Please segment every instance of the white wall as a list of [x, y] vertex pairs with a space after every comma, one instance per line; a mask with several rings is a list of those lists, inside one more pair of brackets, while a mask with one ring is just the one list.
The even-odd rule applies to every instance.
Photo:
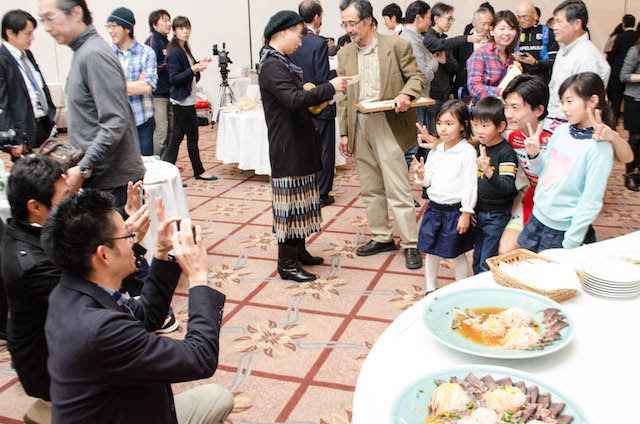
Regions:
[[[105, 19], [112, 10], [123, 5], [131, 9], [136, 17], [135, 36], [140, 41], [144, 41], [149, 33], [147, 18], [150, 11], [161, 8], [167, 9], [173, 17], [183, 15], [188, 17], [192, 24], [191, 46], [195, 56], [199, 58], [212, 55], [211, 48], [214, 43], [226, 42], [232, 61], [231, 76], [240, 75], [243, 68], [250, 66], [250, 40], [253, 50], [253, 64], [257, 61], [259, 51], [262, 45], [264, 27], [270, 16], [278, 10], [287, 9], [296, 10], [300, 0], [137, 0], [133, 1], [111, 0], [88, 0], [97, 29], [106, 40], [110, 40], [104, 28]], [[601, 49], [609, 34], [625, 13], [633, 13], [640, 19], [640, 0], [586, 0], [591, 18], [589, 25], [594, 43]], [[59, 82], [64, 84], [71, 57], [71, 50], [65, 46], [58, 46], [39, 24], [32, 48], [48, 83]], [[466, 24], [470, 22], [472, 13], [483, 0], [444, 0], [455, 7], [454, 15], [456, 20], [449, 34], [453, 36], [461, 34]], [[325, 11], [322, 35], [337, 38], [345, 33], [340, 27], [339, 0], [321, 0]], [[220, 81], [216, 57], [213, 65], [203, 75], [200, 84], [211, 100], [217, 95]], [[13, 8], [23, 8], [37, 17], [37, 0], [0, 0], [0, 15]], [[542, 22], [547, 21], [560, 0], [536, 0], [536, 4], [542, 9]], [[388, 33], [382, 22], [381, 10], [390, 0], [371, 0], [379, 25], [379, 32]], [[497, 11], [510, 8], [516, 10], [519, 0], [492, 0], [492, 4]], [[404, 11], [412, 0], [395, 0]], [[251, 38], [249, 34], [249, 6], [251, 25]], [[430, 0], [428, 4], [433, 5], [436, 1]]]

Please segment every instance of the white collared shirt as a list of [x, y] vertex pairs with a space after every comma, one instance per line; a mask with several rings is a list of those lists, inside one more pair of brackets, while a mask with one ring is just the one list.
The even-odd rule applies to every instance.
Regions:
[[477, 157], [476, 150], [464, 139], [446, 151], [443, 143], [438, 144], [436, 148], [429, 153], [426, 164], [422, 184], [426, 188], [430, 199], [438, 204], [449, 205], [461, 203], [460, 211], [473, 213], [477, 200], [477, 186], [478, 170], [476, 161]]
[[[44, 109], [40, 104], [37, 92], [23, 68], [22, 57], [23, 51], [19, 49], [7, 42], [3, 41], [3, 44], [9, 51], [16, 60], [18, 64], [26, 86], [28, 91], [35, 117], [37, 119], [45, 116]], [[34, 82], [44, 91], [44, 82], [40, 73], [34, 67], [30, 60], [26, 59], [27, 64], [35, 80]]]
[[550, 96], [549, 95], [548, 114], [549, 118], [566, 118], [562, 110], [562, 104], [558, 92], [559, 88], [566, 79], [573, 75], [584, 72], [593, 72], [599, 75], [603, 81], [605, 87], [607, 86], [611, 70], [609, 65], [602, 54], [597, 48], [588, 38], [588, 34], [585, 33], [569, 45], [560, 44], [560, 48], [557, 54], [553, 66], [551, 80], [549, 84]]

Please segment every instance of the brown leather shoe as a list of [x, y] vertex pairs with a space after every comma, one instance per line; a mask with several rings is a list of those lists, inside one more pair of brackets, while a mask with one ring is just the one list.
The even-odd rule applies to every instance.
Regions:
[[640, 191], [640, 188], [638, 184], [638, 178], [633, 174], [625, 174], [625, 187], [630, 190], [636, 192]]

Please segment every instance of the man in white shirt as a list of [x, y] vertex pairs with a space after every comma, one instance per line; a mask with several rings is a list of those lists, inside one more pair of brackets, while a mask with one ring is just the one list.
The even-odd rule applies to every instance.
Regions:
[[[25, 134], [28, 144], [32, 147], [39, 147], [49, 136], [54, 124], [54, 119], [56, 111], [46, 84], [38, 66], [29, 49], [34, 37], [34, 30], [37, 26], [37, 22], [33, 16], [22, 10], [11, 10], [5, 14], [2, 20], [2, 45], [0, 49], [0, 132], [12, 129]], [[16, 150], [15, 157], [19, 157], [20, 153]]]
[[554, 31], [556, 40], [560, 45], [553, 67], [549, 88], [550, 92], [548, 110], [548, 116], [545, 121], [544, 128], [552, 133], [558, 125], [566, 122], [558, 92], [562, 83], [571, 76], [583, 72], [593, 72], [599, 75], [606, 86], [610, 75], [610, 66], [598, 49], [590, 40], [587, 32], [588, 14], [587, 8], [584, 2], [580, 0], [566, 0], [554, 10]]

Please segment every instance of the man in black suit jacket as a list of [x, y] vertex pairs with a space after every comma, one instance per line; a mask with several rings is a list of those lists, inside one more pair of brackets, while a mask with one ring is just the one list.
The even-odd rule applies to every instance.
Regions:
[[609, 79], [607, 90], [607, 94], [617, 119], [620, 115], [624, 89], [626, 85], [620, 81], [620, 74], [624, 60], [630, 48], [635, 44], [638, 39], [638, 33], [634, 30], [635, 22], [635, 17], [632, 15], [625, 15], [622, 20], [623, 32], [617, 35], [611, 49], [607, 54], [607, 60], [611, 67], [611, 75]]
[[[2, 36], [3, 42], [0, 48], [0, 112], [0, 131], [14, 129], [26, 135], [29, 146], [38, 147], [48, 138], [54, 125], [56, 110], [51, 98], [50, 93], [38, 66], [32, 54], [29, 49], [37, 23], [34, 17], [23, 10], [12, 10], [5, 14], [2, 21]], [[14, 156], [20, 157], [17, 151]]]
[[[320, 36], [319, 32], [322, 21], [323, 9], [319, 2], [314, 0], [305, 0], [299, 6], [299, 12], [307, 27], [306, 34], [301, 39], [302, 44], [290, 57], [292, 61], [303, 69], [303, 83], [312, 83], [317, 86], [328, 81], [336, 75], [335, 71], [330, 71], [328, 58], [329, 54], [328, 44], [325, 38]], [[316, 118], [323, 144], [322, 163], [322, 169], [318, 174], [318, 182], [321, 207], [333, 204], [335, 200], [330, 194], [332, 189], [335, 170], [335, 130], [336, 104], [326, 106]]]
[[[127, 298], [118, 291], [123, 278], [135, 271], [135, 258], [132, 251], [133, 235], [127, 232], [123, 219], [115, 210], [113, 196], [96, 190], [88, 189], [64, 199], [50, 214], [43, 229], [42, 239], [43, 247], [52, 260], [63, 272], [59, 285], [51, 292], [45, 330], [49, 351], [48, 371], [51, 377], [51, 394], [53, 406], [52, 423], [92, 422], [96, 423], [223, 423], [233, 406], [233, 397], [228, 391], [216, 385], [204, 385], [180, 394], [174, 399], [170, 384], [209, 378], [217, 368], [219, 347], [218, 343], [225, 295], [207, 286], [208, 262], [200, 227], [196, 227], [194, 236], [190, 219], [182, 220], [180, 232], [172, 236], [172, 226], [179, 218], [166, 219], [161, 202], [157, 203], [159, 226], [157, 244], [149, 276], [139, 301]], [[147, 328], [160, 327], [166, 315], [182, 269], [190, 286], [187, 333], [182, 341], [150, 333]], [[175, 260], [168, 254], [172, 248], [175, 253]]]

